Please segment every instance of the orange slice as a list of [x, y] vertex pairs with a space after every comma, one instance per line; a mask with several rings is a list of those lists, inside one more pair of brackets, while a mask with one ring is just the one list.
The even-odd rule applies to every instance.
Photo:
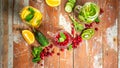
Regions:
[[52, 7], [55, 7], [60, 5], [61, 1], [62, 0], [45, 0], [47, 4], [48, 5]]
[[22, 33], [22, 35], [25, 40], [28, 44], [30, 44], [34, 43], [35, 39], [34, 35], [31, 31], [27, 30], [23, 30]]

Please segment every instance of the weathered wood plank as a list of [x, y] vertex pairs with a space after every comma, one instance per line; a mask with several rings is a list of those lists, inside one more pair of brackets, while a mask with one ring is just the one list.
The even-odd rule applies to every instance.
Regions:
[[[71, 35], [71, 24], [70, 26], [71, 20], [69, 18], [68, 14], [66, 13], [64, 9], [65, 5], [65, 4], [67, 1], [68, 0], [63, 0], [61, 3], [60, 7], [59, 18], [59, 25], [63, 27], [64, 30], [69, 32]], [[65, 51], [60, 51], [60, 68], [73, 68], [73, 50], [69, 51], [67, 50], [63, 50]]]
[[2, 56], [2, 66], [3, 68], [7, 68], [8, 64], [8, 0], [3, 0], [2, 3], [2, 7], [3, 17], [2, 15], [3, 19], [3, 30], [4, 28], [3, 37], [4, 35], [3, 39], [3, 43]]
[[104, 58], [104, 62], [103, 67], [106, 68], [106, 67], [109, 68], [119, 68], [117, 67], [118, 63], [118, 57], [117, 52], [118, 54], [117, 46], [118, 48], [117, 39], [118, 34], [117, 36], [118, 33], [117, 32], [118, 27], [117, 29], [118, 21], [118, 17], [117, 19], [118, 15], [118, 0], [113, 1], [115, 0], [109, 0], [107, 1], [106, 2], [104, 7], [105, 9], [104, 10], [103, 21], [104, 19], [103, 23], [104, 27], [103, 25], [103, 34], [105, 34], [101, 37], [103, 37], [104, 55], [103, 53]]
[[[74, 49], [74, 68], [89, 68], [90, 66], [90, 62], [89, 64], [90, 60], [90, 49], [89, 42], [87, 41], [82, 41], [82, 43], [80, 43], [79, 47], [76, 49]], [[81, 5], [85, 5], [83, 4], [89, 0], [78, 0], [80, 1], [77, 0], [77, 4]]]
[[3, 27], [4, 29], [3, 24], [3, 16], [2, 18], [3, 14], [2, 10], [3, 12], [2, 7], [2, 2], [3, 4], [2, 0], [0, 0], [0, 68], [2, 68], [2, 61], [3, 55], [2, 57], [3, 47], [3, 29], [4, 31]]
[[119, 11], [118, 20], [118, 68], [120, 68], [120, 0], [119, 0], [118, 4], [119, 2], [119, 8], [118, 6]]
[[13, 21], [13, 0], [9, 0], [8, 3], [8, 68], [13, 68], [13, 34], [12, 27], [13, 23], [12, 25]]
[[14, 15], [13, 20], [13, 33], [14, 39], [13, 43], [14, 49], [13, 47], [14, 51], [13, 49], [14, 53], [13, 57], [14, 56], [13, 60], [13, 64], [14, 66], [12, 67], [17, 68], [33, 68], [30, 66], [34, 64], [31, 64], [30, 60], [31, 61], [32, 61], [31, 56], [30, 49], [28, 45], [24, 40], [22, 36], [20, 31], [18, 30], [17, 29], [21, 27], [24, 27], [25, 26], [21, 20], [19, 14], [20, 11], [24, 6], [29, 5], [29, 0], [14, 0], [14, 9], [13, 7], [14, 11], [13, 9], [14, 14], [13, 17]]

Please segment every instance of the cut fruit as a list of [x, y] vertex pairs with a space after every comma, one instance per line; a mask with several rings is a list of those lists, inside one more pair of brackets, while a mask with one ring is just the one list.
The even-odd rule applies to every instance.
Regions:
[[83, 31], [81, 37], [82, 35], [82, 39], [87, 40], [91, 38], [94, 34], [94, 29], [87, 29]]
[[82, 35], [82, 39], [87, 40], [91, 38], [92, 37], [90, 33], [82, 33], [81, 37]]
[[55, 7], [60, 5], [61, 1], [62, 0], [45, 0], [47, 4], [48, 5], [52, 7]]
[[28, 44], [30, 44], [34, 43], [35, 39], [34, 35], [31, 31], [27, 30], [23, 30], [22, 33], [22, 35], [25, 40]]
[[37, 9], [31, 6], [27, 6], [25, 7], [21, 10], [20, 15], [21, 19], [27, 24], [35, 28], [38, 28], [40, 26], [42, 19], [42, 13]]
[[94, 29], [86, 29], [88, 30], [84, 30], [83, 33], [91, 33], [89, 34], [94, 35], [94, 31], [95, 33]]

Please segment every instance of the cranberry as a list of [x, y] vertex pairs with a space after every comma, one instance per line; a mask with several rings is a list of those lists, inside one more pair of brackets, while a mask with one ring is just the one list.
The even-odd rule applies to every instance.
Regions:
[[61, 53], [57, 53], [58, 57], [60, 54]]
[[102, 8], [100, 8], [100, 14], [102, 14], [104, 12]]
[[98, 28], [95, 28], [96, 31], [98, 31]]
[[85, 24], [86, 29], [87, 28], [90, 28], [90, 25], [89, 24]]
[[63, 52], [64, 50], [65, 49], [61, 49], [59, 50]]
[[94, 26], [93, 25], [93, 23], [90, 23], [90, 27]]
[[40, 65], [43, 66], [43, 64]]
[[71, 34], [73, 35], [74, 38], [74, 35], [75, 31], [73, 27], [72, 28]]
[[40, 57], [42, 61], [43, 59], [44, 61], [44, 57]]
[[50, 53], [50, 56], [54, 55], [52, 54], [54, 53]]
[[51, 52], [54, 53], [54, 50]]
[[52, 48], [53, 46], [54, 45], [50, 44], [49, 48]]
[[40, 62], [41, 61], [36, 62], [39, 64]]

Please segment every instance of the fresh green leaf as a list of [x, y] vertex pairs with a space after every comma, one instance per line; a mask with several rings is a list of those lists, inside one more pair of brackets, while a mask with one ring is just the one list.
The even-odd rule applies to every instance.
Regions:
[[60, 32], [60, 37], [58, 41], [60, 42], [64, 42], [64, 41], [66, 38], [65, 34], [62, 32]]
[[36, 62], [35, 63], [41, 60], [41, 58], [39, 57], [35, 57], [37, 58], [33, 58], [32, 61], [32, 62]]
[[76, 1], [77, 0], [68, 0], [68, 2], [70, 2], [74, 4]]
[[96, 24], [97, 23], [101, 22], [100, 21], [98, 17], [95, 19]]
[[77, 24], [75, 27], [76, 30], [81, 32], [84, 28], [85, 27], [81, 24]]
[[28, 9], [31, 13], [32, 14], [36, 13], [35, 12], [33, 8], [28, 8]]
[[29, 22], [34, 16], [33, 14], [30, 14], [26, 16], [25, 20]]
[[35, 57], [38, 57], [43, 49], [42, 48], [41, 46], [37, 47], [34, 47], [32, 51], [32, 55]]
[[70, 44], [67, 49], [70, 50], [72, 50], [72, 44]]
[[32, 51], [32, 54], [34, 58], [32, 60], [33, 62], [37, 62], [40, 61], [41, 57], [40, 59], [40, 53], [41, 53], [43, 49], [40, 45], [39, 47], [34, 47]]
[[60, 32], [60, 37], [64, 39], [66, 39], [66, 37], [64, 33], [62, 32]]
[[75, 20], [71, 15], [70, 18], [73, 22], [74, 26], [76, 30], [76, 31], [80, 31], [81, 32], [84, 28], [84, 26], [78, 22], [76, 21]]

